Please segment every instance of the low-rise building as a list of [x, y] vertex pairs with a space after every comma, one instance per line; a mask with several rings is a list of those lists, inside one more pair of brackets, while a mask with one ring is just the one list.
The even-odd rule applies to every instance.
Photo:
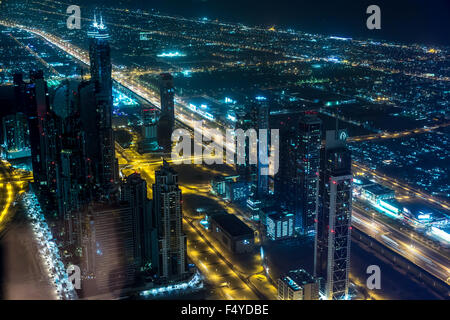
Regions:
[[278, 300], [319, 300], [319, 279], [312, 276], [309, 273], [302, 269], [290, 271], [285, 275], [278, 279]]
[[254, 246], [254, 231], [238, 218], [235, 215], [226, 213], [219, 213], [217, 214], [213, 214], [210, 218], [209, 229], [214, 237], [225, 247], [233, 253], [238, 254], [253, 252]]
[[374, 184], [363, 188], [363, 192], [362, 193], [364, 198], [375, 203], [378, 203], [380, 199], [381, 200], [393, 199], [395, 196], [395, 191], [391, 189], [383, 186], [379, 184]]
[[294, 216], [292, 213], [284, 212], [279, 212], [277, 213], [273, 213], [267, 216], [267, 236], [272, 240], [280, 240], [290, 238], [294, 236]]

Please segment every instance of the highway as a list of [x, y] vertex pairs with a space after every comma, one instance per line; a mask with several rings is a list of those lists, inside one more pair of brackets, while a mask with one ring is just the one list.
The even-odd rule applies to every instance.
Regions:
[[372, 134], [369, 135], [349, 137], [346, 141], [350, 142], [373, 141], [387, 139], [394, 139], [406, 137], [411, 135], [427, 133], [434, 131], [441, 128], [444, 128], [450, 125], [450, 121], [445, 123], [439, 124], [432, 126], [406, 130], [397, 132], [388, 132]]
[[[399, 253], [406, 257], [414, 263], [419, 264], [431, 273], [446, 281], [448, 276], [448, 268], [444, 267], [449, 263], [443, 264], [439, 257], [428, 256], [428, 252], [419, 247], [408, 249], [403, 247], [408, 236], [398, 233], [393, 240], [400, 246]], [[448, 210], [450, 208], [448, 203], [409, 186], [401, 182], [370, 169], [358, 163], [354, 162], [353, 166], [357, 170], [369, 173], [381, 180], [386, 184], [399, 188], [408, 193], [412, 193], [428, 202]], [[88, 53], [53, 35], [34, 29], [18, 25], [11, 25], [2, 21], [1, 24], [16, 27], [30, 32], [41, 37], [85, 64], [89, 64]], [[117, 67], [113, 67], [113, 77], [116, 82], [122, 85], [159, 108], [160, 108], [158, 95], [147, 88], [143, 87], [133, 80], [123, 75]], [[204, 127], [224, 130], [220, 125], [212, 121], [206, 120], [199, 115], [192, 112], [181, 103], [180, 99], [176, 98], [176, 107], [175, 114], [177, 119], [191, 129], [196, 130], [196, 121], [203, 121]], [[150, 169], [155, 167], [156, 163], [146, 163], [148, 159], [137, 158], [135, 153], [130, 157], [137, 160], [136, 164], [138, 169], [145, 172], [150, 176], [154, 172]], [[368, 227], [364, 228], [364, 221], [361, 229], [369, 234], [374, 234]], [[390, 230], [386, 224], [379, 226], [381, 231]], [[391, 237], [385, 236], [381, 241], [386, 244], [386, 239]], [[356, 211], [355, 215], [356, 219], [361, 218]], [[132, 168], [137, 168], [133, 164]], [[439, 259], [434, 262], [434, 258]], [[394, 246], [392, 243], [389, 247]], [[425, 259], [430, 259], [430, 262]]]
[[360, 163], [354, 161], [352, 162], [354, 172], [358, 172], [366, 173], [371, 175], [382, 184], [383, 184], [399, 192], [410, 196], [414, 196], [419, 198], [433, 205], [441, 208], [446, 210], [450, 210], [450, 204], [443, 200], [435, 197], [416, 188], [414, 188], [403, 182], [397, 179], [387, 176], [384, 174], [371, 169], [364, 165]]
[[[215, 289], [220, 298], [229, 300], [240, 299], [276, 299], [276, 290], [261, 273], [263, 272], [261, 264], [258, 260], [259, 255], [255, 253], [255, 259], [249, 265], [244, 265], [225, 250], [216, 240], [209, 236], [207, 231], [198, 223], [201, 218], [183, 209], [183, 226], [188, 239], [188, 256]], [[136, 135], [131, 131], [133, 141], [130, 148], [124, 149], [116, 143], [116, 154], [122, 174], [127, 175], [137, 171], [147, 181], [148, 189], [148, 196], [151, 197], [151, 185], [154, 181], [154, 171], [162, 164], [162, 160], [153, 158], [148, 154], [141, 155], [136, 151], [135, 144]], [[210, 188], [208, 184], [202, 185], [180, 185], [183, 195], [192, 194], [201, 195], [207, 197], [212, 197], [209, 193]], [[213, 176], [220, 173], [209, 170], [209, 173]], [[205, 169], [201, 166], [199, 170]]]
[[352, 225], [356, 228], [382, 243], [386, 246], [439, 279], [450, 285], [450, 270], [448, 267], [450, 263], [449, 259], [444, 255], [435, 250], [430, 248], [410, 235], [406, 235], [388, 224], [383, 222], [375, 216], [373, 218], [369, 217], [363, 208], [353, 204]]

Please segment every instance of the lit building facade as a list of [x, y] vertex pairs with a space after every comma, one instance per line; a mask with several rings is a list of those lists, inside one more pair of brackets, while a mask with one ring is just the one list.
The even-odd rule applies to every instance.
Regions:
[[113, 105], [112, 98], [112, 69], [110, 48], [108, 31], [101, 18], [99, 23], [95, 19], [93, 24], [88, 32], [91, 81], [94, 86], [95, 93], [96, 121], [99, 137], [95, 140], [99, 141], [99, 159], [98, 163], [99, 183], [104, 197], [109, 197], [117, 191], [116, 183], [118, 179], [118, 172], [117, 163], [115, 157], [115, 147], [114, 136], [112, 126], [112, 109]]
[[278, 300], [319, 300], [319, 279], [312, 277], [309, 273], [302, 269], [290, 271], [285, 275], [278, 279]]
[[132, 211], [133, 223], [133, 231], [134, 251], [135, 249], [134, 258], [137, 266], [141, 268], [150, 268], [154, 270], [158, 270], [158, 245], [157, 230], [152, 208], [152, 201], [147, 198], [147, 185], [145, 180], [143, 180], [139, 174], [135, 173], [126, 178], [121, 187], [121, 200], [128, 203]]
[[168, 73], [164, 73], [160, 75], [159, 82], [161, 112], [158, 127], [158, 139], [160, 146], [162, 146], [165, 152], [170, 152], [171, 144], [171, 137], [174, 130], [175, 122], [175, 104], [174, 100], [175, 92], [173, 80], [173, 76]]
[[317, 116], [310, 114], [305, 114], [298, 120], [287, 120], [287, 122], [282, 124], [281, 136], [282, 142], [280, 152], [280, 171], [276, 178], [276, 192], [289, 209], [293, 211], [295, 215], [295, 228], [298, 233], [307, 234], [312, 234], [316, 231], [314, 221], [316, 213], [317, 187], [320, 154], [322, 127], [322, 122]]
[[29, 138], [28, 125], [26, 116], [23, 113], [19, 112], [14, 114], [8, 115], [3, 117], [2, 121], [3, 141], [3, 146], [5, 155], [7, 159], [14, 159], [26, 157], [30, 157], [31, 153], [29, 146]]
[[290, 238], [294, 236], [294, 216], [292, 213], [281, 212], [275, 213], [267, 215], [266, 221], [267, 229], [267, 236], [272, 240], [281, 240]]
[[327, 299], [345, 299], [348, 295], [350, 264], [351, 227], [352, 204], [352, 187], [351, 152], [347, 149], [345, 141], [347, 136], [344, 130], [338, 131], [327, 131], [325, 145], [321, 150], [321, 154], [318, 187], [319, 188], [317, 205], [314, 265], [314, 276], [322, 279], [320, 290]]
[[156, 220], [158, 228], [159, 250], [159, 274], [162, 279], [168, 282], [180, 280], [187, 276], [188, 272], [187, 267], [187, 240], [182, 227], [182, 206], [181, 191], [178, 185], [178, 175], [174, 169], [170, 167], [165, 160], [162, 166], [155, 173], [155, 182], [153, 185], [153, 201]]
[[142, 126], [141, 129], [142, 140], [139, 145], [140, 152], [145, 153], [155, 151], [158, 149], [157, 124], [158, 124], [156, 110], [153, 106], [143, 105], [141, 109]]
[[89, 279], [88, 284], [93, 282], [93, 286], [87, 285], [94, 293], [102, 293], [122, 290], [134, 284], [136, 279], [137, 264], [134, 256], [136, 250], [133, 235], [133, 223], [132, 210], [128, 204], [116, 204], [112, 205], [100, 204], [90, 205], [87, 211], [83, 214], [82, 225], [83, 230], [82, 249], [83, 253], [82, 258], [82, 274], [84, 279]]

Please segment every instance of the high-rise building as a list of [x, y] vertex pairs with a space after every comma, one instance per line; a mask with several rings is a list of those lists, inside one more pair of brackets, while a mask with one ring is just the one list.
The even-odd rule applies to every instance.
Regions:
[[315, 226], [314, 222], [316, 211], [317, 189], [321, 141], [321, 132], [322, 122], [317, 116], [310, 114], [305, 114], [298, 119], [289, 117], [280, 122], [280, 138], [282, 142], [280, 146], [280, 168], [279, 172], [275, 178], [276, 183], [275, 192], [289, 210], [295, 213], [295, 225], [297, 233], [308, 234], [313, 234], [315, 230]]
[[343, 129], [339, 131], [326, 131], [326, 144], [321, 150], [319, 175], [317, 208], [314, 265], [315, 277], [321, 278], [321, 291], [327, 299], [345, 299], [348, 295], [350, 264], [351, 227], [352, 204], [352, 170], [351, 154], [347, 147], [345, 142], [347, 135]]
[[111, 205], [97, 203], [89, 206], [87, 210], [82, 216], [83, 235], [82, 244], [82, 271], [83, 279], [94, 279], [94, 286], [89, 286], [92, 281], [88, 281], [87, 288], [92, 288], [93, 292], [87, 292], [86, 294], [109, 292], [116, 290], [122, 290], [133, 284], [136, 280], [135, 276], [137, 267], [134, 255], [135, 253], [135, 244], [133, 234], [133, 222], [132, 211], [129, 205], [120, 203]]
[[318, 117], [311, 115], [304, 115], [299, 122], [297, 137], [296, 168], [295, 199], [296, 227], [300, 229], [303, 234], [310, 234], [315, 232], [315, 225], [314, 221], [316, 214], [317, 188], [318, 175], [320, 158], [320, 154], [322, 130], [322, 122]]
[[167, 115], [171, 122], [172, 128], [175, 120], [174, 97], [174, 93], [175, 93], [174, 89], [173, 76], [168, 73], [164, 73], [160, 75], [159, 89], [160, 87], [161, 111], [161, 116], [165, 116]]
[[168, 73], [164, 73], [160, 75], [159, 82], [161, 112], [161, 115], [159, 120], [158, 135], [159, 144], [164, 148], [165, 152], [170, 152], [171, 142], [171, 137], [174, 129], [175, 121], [175, 110], [174, 99], [175, 93], [173, 81], [173, 76]]
[[156, 110], [153, 106], [143, 105], [141, 109], [142, 126], [141, 129], [142, 140], [139, 144], [139, 148], [140, 152], [145, 153], [158, 150], [158, 145], [157, 126], [158, 124]]
[[28, 104], [30, 100], [25, 98], [27, 97], [26, 91], [27, 83], [24, 82], [22, 74], [18, 73], [14, 75], [14, 85], [12, 86], [8, 85], [0, 86], [0, 118], [1, 126], [0, 135], [3, 157], [9, 159], [14, 159], [27, 157], [31, 157], [30, 143], [27, 112], [28, 108], [25, 108], [25, 104]]
[[[243, 182], [248, 183], [252, 192], [255, 192], [253, 183], [256, 181], [257, 164], [250, 164], [250, 146], [251, 148], [250, 138], [246, 138], [244, 148], [245, 155], [243, 164], [236, 164], [236, 171], [239, 176], [239, 180]], [[256, 113], [257, 109], [255, 108], [249, 108], [248, 110], [242, 111], [237, 113], [237, 118], [236, 129], [241, 129], [245, 132], [252, 129], [255, 129], [255, 125], [257, 117]]]
[[156, 223], [155, 219], [153, 215], [152, 201], [147, 198], [147, 186], [146, 181], [142, 179], [138, 173], [134, 173], [126, 178], [121, 188], [121, 200], [129, 203], [132, 212], [133, 220], [133, 232], [135, 245], [134, 246], [135, 251], [134, 255], [137, 266], [141, 268], [150, 268], [153, 270], [158, 270], [158, 243]]
[[80, 114], [80, 105], [85, 102], [79, 94], [79, 88], [83, 85], [78, 81], [64, 81], [60, 87], [56, 89], [52, 104], [52, 109], [61, 119], [63, 124], [60, 138], [61, 140], [61, 150], [59, 159], [61, 175], [61, 182], [59, 192], [62, 198], [62, 214], [65, 218], [65, 240], [72, 244], [79, 243], [80, 236], [73, 222], [73, 214], [80, 210], [93, 199], [93, 191], [92, 184], [89, 177], [91, 175], [88, 161], [86, 159], [86, 134]]
[[[259, 197], [266, 197], [269, 193], [269, 148], [270, 144], [269, 121], [269, 107], [268, 102], [266, 97], [260, 96], [255, 97], [256, 103], [253, 107], [257, 108], [256, 115], [257, 113], [256, 129], [258, 133], [258, 152], [257, 179], [256, 192]], [[263, 132], [267, 135], [265, 137]]]
[[4, 116], [2, 120], [3, 142], [2, 146], [4, 151], [4, 154], [7, 159], [14, 159], [28, 157], [32, 154], [29, 147], [29, 136], [27, 119], [25, 115], [21, 112], [17, 112], [17, 113]]
[[[237, 114], [237, 120], [236, 129], [242, 129], [245, 133], [249, 130], [255, 130], [257, 139], [256, 145], [252, 143], [250, 136], [244, 141], [245, 160], [244, 164], [236, 164], [237, 173], [240, 175], [240, 180], [250, 183], [250, 189], [255, 199], [262, 199], [269, 194], [269, 149], [270, 143], [269, 120], [269, 105], [266, 97], [261, 96], [257, 96], [249, 105], [247, 110]], [[257, 155], [257, 160], [256, 164], [250, 164], [250, 153], [254, 151]], [[266, 141], [266, 145], [259, 143]], [[264, 136], [264, 131], [268, 136]]]
[[34, 183], [38, 190], [40, 203], [46, 210], [49, 217], [57, 217], [62, 218], [63, 214], [63, 204], [62, 193], [59, 191], [61, 187], [61, 162], [59, 161], [61, 150], [61, 143], [62, 121], [50, 108], [46, 82], [42, 71], [34, 71], [30, 73], [30, 82], [27, 86], [25, 94], [29, 97], [27, 107], [28, 124], [30, 132], [30, 141]]
[[98, 127], [99, 153], [99, 180], [103, 195], [108, 198], [118, 190], [116, 184], [118, 177], [118, 173], [117, 162], [115, 158], [115, 147], [114, 136], [112, 126], [112, 67], [108, 32], [101, 17], [99, 24], [94, 17], [93, 24], [88, 32], [91, 81], [94, 86], [95, 93], [96, 119], [96, 123]]
[[181, 191], [178, 185], [178, 175], [174, 169], [170, 167], [166, 161], [163, 161], [163, 165], [155, 173], [155, 182], [153, 185], [153, 198], [154, 210], [158, 226], [159, 248], [159, 274], [162, 279], [169, 282], [181, 280], [188, 274], [187, 267], [187, 247], [186, 236], [183, 231], [182, 224], [182, 206]]

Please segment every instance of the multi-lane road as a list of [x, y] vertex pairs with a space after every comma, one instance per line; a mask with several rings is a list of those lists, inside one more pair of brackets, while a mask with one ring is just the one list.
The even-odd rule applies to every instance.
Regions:
[[388, 176], [375, 170], [371, 169], [364, 165], [360, 163], [354, 161], [352, 163], [354, 171], [357, 171], [368, 174], [374, 177], [380, 183], [389, 187], [402, 194], [410, 195], [421, 199], [430, 204], [434, 206], [440, 207], [441, 209], [450, 210], [450, 205], [448, 202], [433, 196], [429, 194], [411, 186], [397, 179]]
[[[276, 299], [276, 289], [263, 274], [261, 263], [257, 261], [259, 255], [255, 255], [249, 264], [244, 265], [225, 250], [221, 246], [214, 238], [210, 237], [208, 233], [199, 223], [200, 217], [184, 209], [183, 216], [184, 230], [187, 236], [188, 244], [188, 255], [191, 260], [199, 269], [213, 287], [215, 292], [212, 297], [224, 299]], [[133, 146], [125, 150], [116, 143], [116, 152], [121, 170], [125, 173], [138, 172], [147, 182], [149, 186], [154, 182], [154, 171], [162, 164], [162, 160], [152, 158], [149, 154], [140, 155]], [[201, 195], [209, 198], [209, 185], [195, 184], [197, 185], [183, 185], [181, 188], [184, 196], [190, 194]], [[150, 197], [151, 188], [148, 188]]]
[[363, 208], [354, 202], [352, 217], [352, 225], [363, 232], [380, 242], [392, 250], [428, 272], [437, 278], [450, 285], [450, 261], [447, 255], [427, 245], [410, 235], [404, 233], [395, 227], [390, 225], [379, 219], [377, 215], [370, 215]]
[[356, 136], [348, 138], [348, 142], [374, 141], [378, 140], [393, 139], [403, 138], [412, 135], [419, 134], [428, 133], [441, 128], [444, 128], [450, 125], [450, 122], [446, 122], [432, 126], [430, 126], [419, 128], [395, 132], [389, 132], [377, 133], [368, 135], [360, 136]]
[[[405, 250], [402, 255], [431, 273], [446, 281], [448, 277], [448, 261], [443, 261], [441, 257], [428, 254], [427, 248], [421, 248], [412, 246]], [[448, 203], [409, 186], [401, 182], [370, 169], [358, 163], [354, 163], [354, 168], [364, 172], [368, 172], [388, 185], [401, 189], [406, 192], [411, 193], [434, 205], [438, 205], [447, 210], [450, 208]], [[19, 28], [30, 32], [41, 37], [53, 45], [69, 54], [85, 64], [89, 64], [88, 54], [85, 50], [78, 48], [63, 40], [55, 36], [45, 32], [23, 26], [0, 22], [1, 24]], [[113, 77], [115, 81], [147, 101], [160, 108], [159, 100], [157, 94], [148, 88], [142, 86], [135, 81], [122, 74], [118, 68], [113, 68]], [[202, 120], [209, 124], [210, 128], [218, 128], [222, 130], [221, 125], [210, 121], [206, 121], [200, 116], [192, 112], [182, 104], [180, 99], [176, 98], [176, 118], [185, 125], [194, 130], [197, 123], [196, 121]], [[390, 243], [388, 239], [395, 241], [400, 247], [409, 236], [397, 231], [396, 236], [383, 235], [385, 237], [378, 239], [390, 247], [387, 242], [394, 246], [394, 242]], [[360, 217], [355, 209], [355, 216], [359, 221], [363, 221], [360, 227], [365, 232], [372, 235], [374, 231], [366, 226], [361, 215]], [[139, 168], [145, 172], [150, 173], [151, 164], [146, 163], [148, 159], [140, 159]], [[388, 224], [378, 221], [380, 230], [391, 230]], [[380, 138], [384, 138], [391, 137], [390, 135], [381, 135]], [[425, 128], [420, 131], [429, 132], [430, 128]], [[392, 138], [400, 135], [400, 133], [393, 133]], [[419, 133], [414, 130], [405, 134]], [[136, 153], [132, 156], [136, 160]]]

